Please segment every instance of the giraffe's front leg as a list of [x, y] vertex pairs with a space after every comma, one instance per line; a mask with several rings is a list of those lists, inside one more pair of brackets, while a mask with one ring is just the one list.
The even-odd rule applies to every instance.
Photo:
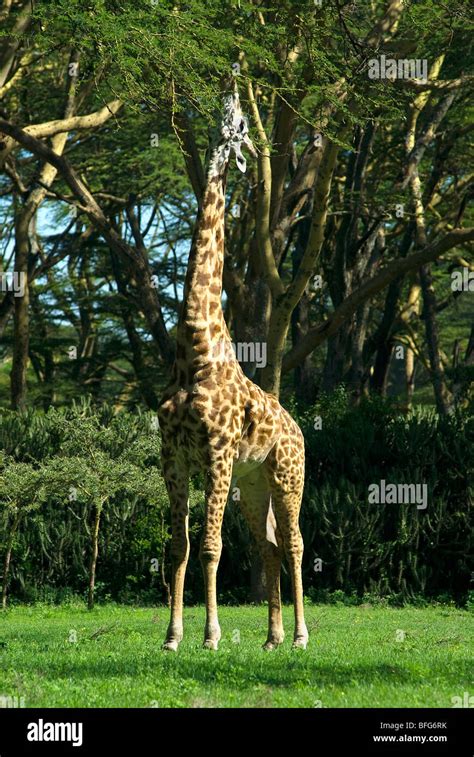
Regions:
[[222, 547], [221, 531], [223, 517], [231, 480], [233, 458], [229, 456], [220, 458], [213, 461], [209, 470], [206, 491], [205, 525], [200, 548], [200, 558], [202, 566], [205, 587], [206, 619], [204, 642], [204, 647], [213, 650], [217, 650], [221, 632], [218, 620], [216, 578]]
[[172, 535], [171, 548], [172, 575], [171, 590], [171, 617], [163, 647], [166, 651], [176, 651], [183, 637], [183, 596], [185, 575], [189, 552], [188, 521], [189, 512], [188, 499], [188, 475], [180, 470], [170, 461], [164, 465], [164, 476], [170, 500], [171, 510]]

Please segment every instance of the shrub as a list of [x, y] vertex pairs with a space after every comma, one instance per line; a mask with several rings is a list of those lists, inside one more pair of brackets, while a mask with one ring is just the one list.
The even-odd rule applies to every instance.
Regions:
[[[374, 397], [353, 408], [342, 388], [299, 415], [306, 442], [306, 482], [300, 521], [305, 544], [304, 579], [307, 596], [316, 600], [358, 602], [368, 595], [396, 604], [444, 595], [465, 603], [470, 573], [472, 475], [474, 420], [467, 414], [458, 413], [441, 420], [433, 411], [402, 415], [388, 402]], [[152, 413], [116, 412], [108, 406], [94, 407], [86, 401], [66, 409], [0, 415], [0, 551], [11, 596], [26, 600], [87, 594], [91, 606], [96, 588], [98, 600], [160, 602], [168, 599], [170, 576], [169, 554], [170, 522], [168, 498], [159, 467], [160, 439]], [[230, 501], [226, 509], [223, 530], [224, 547], [219, 572], [220, 601], [239, 602], [247, 600], [253, 549], [250, 535], [237, 503]], [[205, 513], [201, 479], [192, 479], [190, 490], [190, 524], [191, 550], [186, 587], [186, 602], [203, 601], [203, 587], [197, 547]], [[382, 505], [368, 503], [368, 486], [383, 479], [397, 483], [427, 483], [430, 501], [425, 512], [410, 504]], [[289, 576], [284, 570], [282, 580], [284, 596], [290, 598]], [[97, 580], [92, 558], [98, 551]], [[314, 422], [316, 415], [322, 417], [321, 431]], [[320, 557], [322, 570], [315, 570], [315, 559]]]

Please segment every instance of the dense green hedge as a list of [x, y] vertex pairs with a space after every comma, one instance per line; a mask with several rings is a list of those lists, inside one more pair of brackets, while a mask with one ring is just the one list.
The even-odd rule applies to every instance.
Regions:
[[[314, 430], [313, 413], [307, 413], [301, 421], [307, 444], [307, 482], [301, 520], [304, 539], [312, 555], [322, 558], [322, 572], [316, 578], [311, 576], [310, 553], [306, 560], [306, 581], [315, 596], [328, 589], [382, 594], [435, 596], [445, 593], [462, 602], [467, 594], [471, 572], [472, 496], [474, 452], [474, 419], [468, 414], [456, 414], [443, 419], [430, 410], [408, 416], [395, 412], [390, 403], [373, 398], [350, 410], [343, 391], [322, 401], [319, 411], [322, 421], [322, 430]], [[417, 509], [416, 504], [377, 504], [369, 502], [367, 487], [384, 479], [386, 483], [427, 484], [427, 509]]]
[[[474, 458], [474, 423], [471, 416], [457, 414], [441, 420], [433, 413], [414, 413], [407, 418], [385, 401], [370, 399], [355, 408], [350, 406], [343, 389], [299, 416], [307, 444], [307, 479], [301, 517], [305, 545], [304, 578], [306, 593], [314, 599], [325, 599], [334, 591], [356, 598], [368, 593], [400, 600], [421, 595], [432, 597], [445, 595], [463, 604], [468, 594], [470, 571], [472, 465]], [[169, 576], [169, 514], [165, 487], [159, 471], [159, 434], [152, 413], [115, 412], [109, 407], [92, 408], [86, 401], [67, 410], [50, 409], [49, 413], [4, 411], [0, 417], [0, 553], [3, 563], [10, 546], [9, 595], [12, 600], [61, 599], [71, 594], [87, 594], [90, 581], [94, 525], [100, 517], [94, 598], [154, 602], [166, 601]], [[221, 601], [243, 601], [249, 598], [251, 541], [237, 504], [229, 501], [224, 524], [224, 549], [219, 574]], [[418, 510], [414, 504], [369, 504], [368, 487], [382, 479], [394, 483], [426, 483], [428, 490], [427, 510]], [[192, 547], [186, 590], [187, 602], [203, 601], [201, 572], [197, 556], [204, 506], [198, 479], [191, 485], [191, 531]], [[283, 576], [284, 594], [289, 597], [288, 575]]]

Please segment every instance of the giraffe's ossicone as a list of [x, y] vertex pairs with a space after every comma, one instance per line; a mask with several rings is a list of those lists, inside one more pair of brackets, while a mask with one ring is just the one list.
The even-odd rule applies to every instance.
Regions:
[[204, 472], [206, 483], [205, 520], [200, 550], [205, 586], [206, 618], [204, 646], [216, 650], [221, 634], [217, 616], [216, 575], [222, 547], [221, 532], [224, 511], [232, 481], [240, 489], [240, 506], [259, 547], [265, 567], [269, 609], [269, 625], [265, 649], [271, 649], [283, 642], [280, 590], [280, 573], [283, 556], [288, 561], [292, 583], [295, 614], [294, 646], [306, 648], [308, 635], [304, 618], [301, 570], [303, 544], [299, 526], [299, 515], [304, 482], [304, 440], [299, 427], [274, 396], [265, 392], [245, 376], [235, 356], [221, 306], [224, 253], [225, 177], [230, 157], [234, 152], [239, 168], [245, 171], [244, 145], [255, 154], [241, 110], [236, 86], [234, 91], [225, 95], [222, 119], [211, 144], [204, 193], [193, 236], [177, 333], [177, 348], [172, 380], [161, 401], [158, 414], [162, 437], [162, 466], [171, 506], [172, 543], [171, 618], [163, 648], [176, 651], [183, 635], [183, 589], [189, 550], [188, 523], [188, 483], [191, 473]]

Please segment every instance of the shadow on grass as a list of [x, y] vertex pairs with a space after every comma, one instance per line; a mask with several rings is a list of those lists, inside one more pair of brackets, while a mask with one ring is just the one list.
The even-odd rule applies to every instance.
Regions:
[[[204, 659], [200, 656], [210, 654], [197, 649], [193, 659], [185, 659], [156, 650], [156, 654], [148, 654], [137, 662], [104, 657], [96, 660], [67, 660], [49, 662], [46, 670], [42, 670], [42, 677], [52, 680], [66, 676], [80, 680], [86, 677], [95, 677], [105, 680], [109, 678], [144, 677], [156, 680], [191, 680], [205, 685], [222, 683], [235, 688], [246, 688], [250, 686], [265, 685], [275, 687], [289, 687], [303, 683], [318, 687], [332, 686], [343, 687], [348, 684], [360, 683], [365, 686], [372, 683], [419, 684], [441, 679], [444, 683], [459, 687], [463, 680], [469, 681], [472, 669], [470, 660], [457, 660], [455, 666], [450, 667], [447, 660], [430, 668], [429, 675], [424, 678], [414, 673], [409, 667], [411, 659], [406, 659], [407, 667], [396, 663], [380, 662], [353, 665], [336, 663], [330, 665], [317, 659], [290, 659], [274, 653], [271, 657], [262, 651], [263, 661], [258, 661], [255, 657], [237, 658], [226, 656]], [[40, 664], [15, 664], [16, 673], [27, 675], [38, 671]]]

